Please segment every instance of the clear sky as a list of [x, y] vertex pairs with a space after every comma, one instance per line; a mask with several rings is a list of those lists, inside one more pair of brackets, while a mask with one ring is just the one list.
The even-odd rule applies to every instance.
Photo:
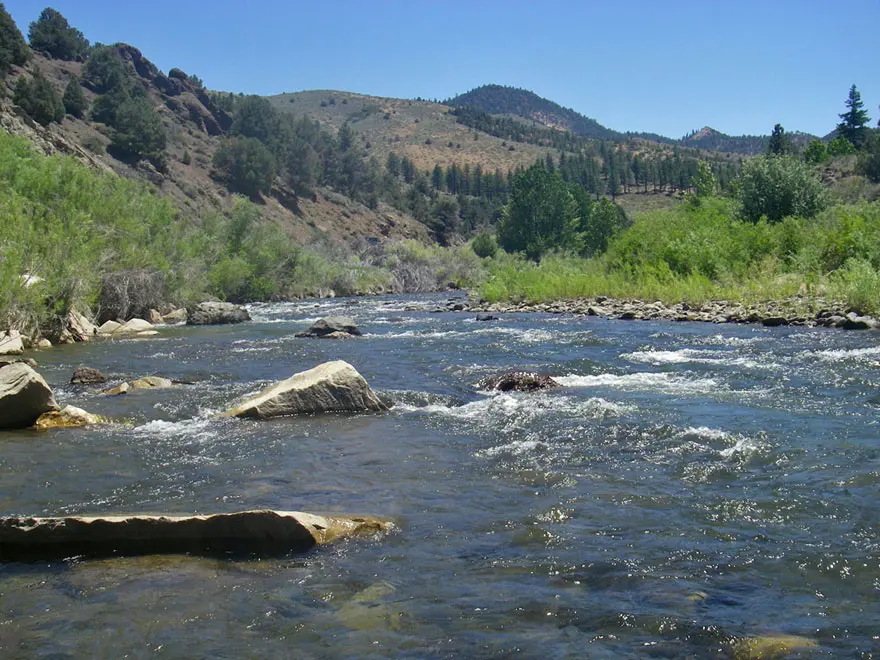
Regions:
[[[778, 121], [787, 129], [824, 135], [835, 127], [851, 84], [856, 83], [874, 126], [880, 116], [880, 0], [631, 0], [615, 2], [534, 0], [525, 1], [329, 0], [54, 0], [52, 5], [93, 42], [128, 42], [165, 71], [175, 66], [200, 76], [210, 89], [265, 94], [311, 89], [336, 89], [383, 96], [443, 99], [489, 82], [526, 88], [618, 130], [652, 131], [677, 138], [706, 124], [729, 134], [767, 134]], [[44, 5], [38, 0], [5, 0], [5, 5], [24, 33]]]

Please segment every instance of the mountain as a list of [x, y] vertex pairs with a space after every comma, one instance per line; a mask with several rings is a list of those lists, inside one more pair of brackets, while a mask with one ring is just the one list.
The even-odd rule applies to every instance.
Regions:
[[570, 131], [577, 135], [590, 138], [612, 140], [621, 138], [621, 134], [603, 126], [595, 120], [540, 96], [528, 90], [512, 87], [491, 84], [482, 86], [447, 100], [444, 104], [455, 107], [470, 107], [482, 110], [490, 114], [516, 116], [542, 126]]
[[[751, 135], [731, 136], [706, 126], [685, 136], [678, 142], [682, 145], [703, 150], [754, 155], [766, 152], [771, 136], [755, 136]], [[817, 138], [816, 136], [800, 132], [786, 133], [793, 145], [801, 150], [810, 141]]]

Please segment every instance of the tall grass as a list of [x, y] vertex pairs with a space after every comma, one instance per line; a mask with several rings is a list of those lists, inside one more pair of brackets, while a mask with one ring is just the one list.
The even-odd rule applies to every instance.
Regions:
[[486, 301], [515, 300], [537, 302], [568, 298], [602, 296], [676, 302], [703, 302], [713, 299], [749, 302], [787, 298], [800, 292], [823, 293], [843, 300], [853, 308], [868, 313], [880, 313], [880, 203], [834, 206], [811, 220], [789, 217], [778, 223], [749, 223], [736, 219], [731, 202], [718, 198], [669, 210], [644, 214], [612, 240], [606, 253], [596, 259], [584, 259], [558, 254], [550, 255], [537, 264], [516, 256], [500, 255], [490, 262], [489, 275], [479, 292]]

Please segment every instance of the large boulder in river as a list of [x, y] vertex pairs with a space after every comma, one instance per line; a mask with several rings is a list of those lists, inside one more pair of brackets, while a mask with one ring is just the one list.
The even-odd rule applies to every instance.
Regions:
[[264, 419], [281, 416], [301, 414], [331, 412], [368, 412], [383, 411], [388, 409], [353, 366], [340, 360], [321, 364], [309, 370], [298, 373], [265, 389], [261, 393], [223, 413], [223, 418], [232, 416]]
[[21, 334], [14, 330], [10, 330], [0, 335], [0, 355], [20, 355], [24, 350], [23, 340], [22, 339]]
[[41, 414], [34, 424], [35, 428], [43, 430], [65, 428], [74, 428], [106, 423], [107, 420], [99, 416], [95, 415], [75, 406], [68, 405], [59, 411], [52, 411]]
[[91, 385], [103, 383], [107, 381], [107, 377], [97, 369], [86, 367], [79, 367], [74, 371], [69, 384], [78, 385]]
[[524, 391], [526, 392], [557, 387], [561, 385], [548, 375], [532, 372], [510, 372], [490, 377], [483, 380], [480, 384], [480, 389], [499, 391]]
[[250, 320], [250, 316], [247, 310], [243, 307], [231, 303], [219, 302], [202, 302], [188, 310], [187, 325], [204, 325], [227, 324], [239, 323]]
[[315, 546], [354, 536], [372, 536], [388, 529], [389, 523], [376, 518], [345, 516], [320, 516], [301, 512], [258, 510], [208, 515], [119, 515], [52, 518], [14, 517], [0, 518], [0, 559], [62, 558], [81, 554], [90, 556], [155, 554], [164, 553], [218, 554], [232, 551], [253, 554], [282, 554], [295, 551], [302, 552]]
[[308, 330], [296, 334], [295, 337], [308, 338], [344, 338], [352, 336], [359, 336], [363, 333], [356, 327], [354, 320], [349, 317], [339, 316], [332, 316], [317, 320]]
[[23, 363], [14, 363], [0, 368], [0, 428], [23, 428], [31, 426], [41, 414], [58, 409], [51, 390], [43, 378], [29, 366]]

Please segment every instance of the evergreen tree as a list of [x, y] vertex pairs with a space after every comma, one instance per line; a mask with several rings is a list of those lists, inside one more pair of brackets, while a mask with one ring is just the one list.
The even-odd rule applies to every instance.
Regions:
[[7, 73], [12, 65], [23, 66], [29, 58], [29, 50], [20, 31], [2, 3], [0, 3], [0, 79]]
[[781, 124], [777, 123], [774, 127], [767, 148], [767, 153], [771, 155], [785, 155], [792, 153], [792, 146], [790, 140]]
[[52, 84], [39, 70], [35, 69], [29, 81], [24, 75], [18, 79], [13, 96], [13, 102], [24, 110], [32, 119], [45, 126], [52, 122], [61, 122], [64, 117], [64, 106]]
[[216, 151], [213, 162], [215, 168], [232, 190], [253, 197], [262, 192], [270, 192], [275, 173], [275, 159], [269, 150], [257, 139], [248, 137], [232, 137], [225, 140]]
[[162, 158], [166, 145], [166, 134], [160, 118], [154, 111], [150, 103], [144, 98], [130, 98], [117, 108], [114, 126], [115, 130], [110, 145], [111, 149], [122, 157], [146, 158], [158, 167], [162, 165]]
[[434, 189], [439, 191], [443, 186], [444, 179], [444, 175], [443, 168], [439, 164], [435, 164], [432, 173], [432, 185]]
[[71, 76], [65, 89], [62, 100], [66, 113], [78, 118], [82, 118], [88, 106], [88, 102], [80, 85], [79, 79], [75, 76]]
[[858, 148], [864, 141], [866, 137], [866, 128], [870, 119], [855, 85], [854, 83], [850, 89], [848, 97], [845, 103], [848, 110], [844, 113], [839, 115], [842, 121], [837, 127], [838, 134], [847, 140], [854, 146]]
[[37, 50], [45, 52], [53, 58], [65, 60], [73, 60], [86, 54], [89, 48], [89, 43], [80, 31], [70, 26], [65, 18], [58, 12], [51, 8], [46, 8], [41, 13], [37, 21], [30, 23], [29, 30], [29, 39], [31, 47]]

